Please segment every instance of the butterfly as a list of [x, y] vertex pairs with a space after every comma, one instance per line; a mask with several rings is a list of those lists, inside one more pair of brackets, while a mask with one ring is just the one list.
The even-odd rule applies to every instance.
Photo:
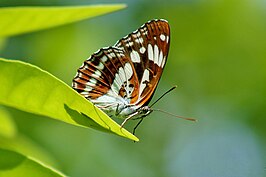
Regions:
[[72, 87], [78, 92], [95, 105], [102, 110], [109, 116], [124, 119], [121, 128], [129, 119], [139, 119], [141, 120], [134, 129], [133, 135], [135, 133], [135, 129], [145, 117], [153, 111], [148, 105], [152, 98], [161, 77], [168, 55], [170, 40], [170, 28], [168, 22], [162, 19], [147, 21], [138, 29], [118, 41], [113, 46], [102, 48], [90, 56], [79, 69], [73, 80]]

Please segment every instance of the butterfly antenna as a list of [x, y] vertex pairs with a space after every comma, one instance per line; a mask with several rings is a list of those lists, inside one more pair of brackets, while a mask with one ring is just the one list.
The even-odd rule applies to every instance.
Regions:
[[193, 118], [183, 117], [184, 116], [175, 115], [171, 113], [158, 109], [153, 109], [151, 110], [157, 111], [170, 115], [174, 117], [179, 118], [186, 120], [192, 121], [196, 122], [197, 120]]
[[154, 105], [167, 94], [176, 88], [177, 88], [177, 86], [173, 86], [172, 88], [167, 91], [162, 95], [153, 103], [149, 106], [150, 108]]

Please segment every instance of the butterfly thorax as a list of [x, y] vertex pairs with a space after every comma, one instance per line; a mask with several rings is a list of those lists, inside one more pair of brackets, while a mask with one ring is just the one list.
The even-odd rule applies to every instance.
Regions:
[[138, 108], [136, 107], [138, 106], [132, 105], [126, 105], [120, 112], [116, 112], [116, 116], [119, 118], [125, 119], [129, 117], [131, 117], [131, 119], [138, 119], [144, 117], [145, 117], [153, 111], [147, 106], [142, 107]]
[[115, 105], [103, 106], [102, 106], [95, 104], [99, 107], [105, 112], [108, 116], [117, 118], [121, 119], [125, 119], [129, 117], [131, 117], [131, 119], [136, 119], [147, 116], [149, 114], [153, 111], [147, 106], [140, 107], [132, 104], [129, 104], [125, 102], [120, 102]]

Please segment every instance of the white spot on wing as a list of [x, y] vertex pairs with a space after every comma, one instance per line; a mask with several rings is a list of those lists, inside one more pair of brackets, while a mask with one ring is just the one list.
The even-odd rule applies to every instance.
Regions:
[[87, 69], [89, 67], [88, 64], [84, 63], [83, 64], [81, 67], [81, 68], [84, 67], [82, 68]]
[[129, 42], [125, 44], [127, 47], [130, 47], [134, 45], [134, 43], [133, 42]]
[[157, 45], [155, 45], [154, 48], [154, 57], [153, 55], [154, 59], [154, 63], [158, 65], [159, 55], [159, 50]]
[[165, 41], [166, 38], [164, 34], [161, 34], [160, 37], [161, 40], [164, 41]]
[[124, 86], [125, 88], [127, 97], [128, 97], [132, 94], [132, 90], [135, 88], [129, 87], [129, 80], [132, 76], [133, 74], [133, 70], [130, 64], [131, 63], [125, 63], [124, 68], [122, 67], [118, 68], [118, 73], [115, 74], [115, 78], [111, 86], [111, 91], [117, 95], [119, 94], [119, 90]]
[[[87, 92], [88, 92], [92, 90], [92, 87], [88, 85], [86, 85], [86, 87], [85, 87], [83, 92], [80, 93], [83, 94], [85, 93], [88, 94]], [[86, 92], [84, 92], [85, 90]], [[84, 92], [84, 93], [83, 92]]]
[[102, 70], [104, 67], [103, 63], [100, 62], [97, 68], [97, 69]]
[[157, 45], [154, 45], [154, 50], [151, 45], [152, 44], [148, 44], [148, 56], [149, 60], [153, 61], [153, 62], [159, 66], [160, 66], [159, 62], [161, 61], [158, 61], [162, 59], [160, 57], [162, 56], [159, 56], [159, 50]]
[[161, 49], [159, 56], [159, 58], [158, 65], [161, 66], [162, 65], [163, 57], [163, 53]]
[[143, 38], [139, 38], [140, 43], [143, 43], [144, 42]]
[[150, 44], [148, 44], [148, 59], [152, 61], [153, 61], [153, 52], [152, 45]]
[[142, 44], [143, 42], [143, 38], [139, 37], [141, 38], [137, 38], [135, 41], [138, 43]]
[[136, 63], [140, 63], [140, 57], [138, 53], [139, 52], [137, 52], [134, 50], [132, 50], [131, 54], [130, 52], [130, 57], [132, 61], [132, 62]]
[[121, 83], [120, 87], [121, 87], [123, 83], [127, 80], [126, 77], [124, 70], [121, 66], [119, 69], [119, 74], [118, 72], [120, 79]]
[[126, 78], [129, 79], [132, 77], [133, 73], [133, 71], [131, 65], [128, 63], [126, 63], [124, 69], [126, 74]]
[[82, 78], [83, 76], [83, 74], [79, 72], [78, 72], [75, 77], [77, 77]]
[[92, 77], [89, 81], [91, 84], [95, 86], [97, 82], [97, 80], [93, 78]]
[[145, 47], [141, 47], [140, 49], [140, 53], [142, 53], [142, 54], [146, 51]]
[[95, 78], [99, 78], [101, 76], [101, 72], [98, 70], [96, 70], [95, 73], [94, 72], [91, 76]]
[[124, 69], [126, 74], [127, 82], [126, 87], [127, 97], [130, 97], [132, 93], [132, 92], [134, 89], [133, 87], [129, 87], [129, 83], [130, 85], [129, 81], [133, 74], [133, 71], [131, 65], [128, 63], [126, 63], [124, 67]]
[[150, 82], [149, 81], [149, 70], [147, 69], [145, 69], [143, 75], [142, 79], [140, 83], [139, 97], [140, 97], [146, 86], [145, 80], [146, 81]]
[[111, 56], [111, 58], [116, 58], [116, 55], [111, 51], [109, 51], [109, 56]]
[[122, 85], [122, 82], [119, 75], [119, 72], [115, 74], [115, 78], [111, 86], [111, 89], [117, 94], [118, 94], [120, 89]]
[[128, 63], [126, 63], [124, 67], [125, 68], [121, 67], [118, 69], [118, 73], [115, 74], [115, 78], [112, 85], [111, 84], [111, 89], [116, 93], [118, 94], [120, 89], [121, 89], [124, 83], [128, 83], [128, 79], [132, 77], [133, 73], [133, 71], [131, 65]]

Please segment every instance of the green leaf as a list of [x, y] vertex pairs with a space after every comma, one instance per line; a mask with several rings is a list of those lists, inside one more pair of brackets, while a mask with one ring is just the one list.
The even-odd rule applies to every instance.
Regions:
[[21, 133], [17, 133], [17, 135], [16, 136], [11, 138], [0, 136], [0, 148], [11, 150], [23, 154], [27, 156], [33, 157], [33, 158], [41, 160], [43, 163], [48, 164], [53, 166], [57, 166], [57, 160], [48, 152], [43, 147], [36, 143], [26, 136], [25, 136]]
[[118, 4], [116, 5], [102, 5], [80, 6], [56, 7], [14, 7], [0, 8], [0, 37], [6, 36], [10, 36], [38, 30], [45, 29], [74, 22], [90, 18], [108, 13], [122, 9], [126, 7], [124, 4]]
[[14, 123], [12, 118], [11, 118], [9, 114], [4, 108], [0, 107], [0, 123], [1, 121], [0, 126], [0, 140], [1, 138], [1, 137], [10, 138], [11, 138], [15, 137], [16, 133], [16, 127]]
[[4, 107], [0, 106], [0, 148], [8, 149], [10, 150], [14, 150], [17, 152], [33, 157], [37, 159], [40, 159], [47, 164], [53, 165], [56, 164], [56, 160], [40, 146], [27, 137], [20, 133], [17, 133], [17, 129], [15, 123], [12, 118], [8, 112]]
[[66, 176], [59, 172], [31, 158], [18, 153], [17, 152], [3, 149], [0, 148], [0, 177], [12, 176], [17, 177], [33, 176], [44, 177], [61, 177]]
[[46, 116], [52, 118], [74, 125], [86, 127], [91, 127], [99, 130], [116, 134], [137, 141], [139, 139], [124, 129], [121, 129], [120, 126], [103, 112], [63, 82], [49, 73], [33, 65], [19, 61], [3, 59], [0, 59], [0, 79], [1, 83], [0, 92], [0, 104], [10, 106], [25, 111]]
[[0, 38], [0, 52], [5, 48], [7, 40], [5, 39], [7, 38]]

